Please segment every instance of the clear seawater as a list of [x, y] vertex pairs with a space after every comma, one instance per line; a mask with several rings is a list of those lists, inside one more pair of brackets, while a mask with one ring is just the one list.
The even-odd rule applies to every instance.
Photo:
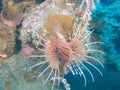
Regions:
[[84, 85], [84, 81], [82, 77], [76, 76], [71, 75], [73, 74], [68, 74], [66, 77], [71, 86], [71, 90], [120, 90], [120, 71], [117, 71], [107, 65], [103, 65], [106, 67], [103, 69], [99, 69], [102, 71], [103, 75], [102, 77], [97, 71], [92, 68], [88, 66], [91, 71], [92, 71], [95, 81], [93, 83], [90, 76], [86, 71], [84, 71], [86, 76], [87, 82], [87, 84], [85, 88]]

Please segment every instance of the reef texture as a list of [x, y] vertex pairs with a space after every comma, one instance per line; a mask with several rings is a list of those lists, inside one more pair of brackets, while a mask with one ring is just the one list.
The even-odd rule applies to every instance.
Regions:
[[[2, 90], [48, 90], [53, 89], [51, 90], [56, 90], [57, 86], [59, 86], [59, 82], [63, 83], [66, 90], [70, 90], [70, 86], [63, 76], [71, 71], [73, 75], [79, 74], [83, 76], [85, 82], [84, 86], [86, 86], [86, 78], [85, 76], [79, 67], [77, 63], [78, 62], [83, 65], [84, 69], [88, 71], [91, 76], [92, 80], [94, 81], [93, 75], [91, 73], [81, 62], [85, 59], [89, 59], [90, 57], [86, 58], [87, 54], [97, 56], [95, 57], [102, 58], [96, 53], [88, 53], [89, 50], [95, 48], [95, 46], [89, 43], [93, 40], [91, 40], [91, 33], [94, 31], [90, 31], [89, 22], [92, 18], [91, 19], [92, 12], [95, 8], [95, 0], [75, 0], [61, 0], [47, 0], [39, 5], [35, 5], [36, 0], [27, 0], [19, 2], [18, 4], [16, 0], [3, 0], [3, 5], [1, 13], [0, 30], [0, 75], [1, 73], [0, 80], [1, 81], [0, 88]], [[16, 42], [14, 41], [18, 38], [18, 33], [20, 36], [19, 38], [22, 42], [22, 49], [19, 54], [14, 53], [15, 49]], [[90, 65], [98, 71], [102, 75], [101, 71], [93, 65], [92, 60]], [[102, 62], [97, 59], [91, 58], [93, 59], [102, 66]], [[43, 63], [49, 61], [47, 64], [40, 65], [41, 61]], [[72, 68], [73, 70], [66, 70], [67, 65], [70, 69]], [[95, 51], [100, 53], [105, 54], [101, 51], [97, 50]], [[58, 75], [58, 68], [60, 68], [60, 75]], [[78, 53], [80, 55], [76, 55], [72, 52]], [[102, 43], [100, 42], [96, 42], [92, 44], [98, 43]], [[58, 80], [56, 85], [55, 80]], [[53, 57], [55, 58], [56, 61], [53, 60]], [[49, 67], [52, 70], [50, 72]], [[42, 85], [45, 81], [44, 86]], [[46, 51], [44, 54], [44, 49]], [[47, 59], [45, 62], [45, 57]], [[48, 70], [49, 72], [45, 72]], [[85, 61], [88, 63], [90, 62]], [[90, 22], [93, 23], [95, 22]]]
[[96, 5], [96, 9], [97, 8], [93, 15], [93, 18], [90, 24], [93, 29], [94, 27], [96, 34], [100, 34], [100, 37], [98, 38], [102, 38], [101, 39], [104, 43], [104, 48], [106, 55], [106, 62], [113, 67], [118, 70], [120, 70], [120, 46], [119, 48], [120, 42], [120, 38], [119, 40], [120, 34], [120, 1], [118, 0], [111, 0], [105, 1], [101, 0], [101, 2]]
[[[15, 3], [14, 0], [3, 0], [2, 3], [2, 10], [0, 16], [1, 16], [0, 19], [0, 90], [39, 90], [41, 87], [41, 90], [45, 90], [49, 90], [49, 84], [46, 85], [43, 89], [42, 85], [43, 84], [37, 83], [42, 81], [42, 79], [38, 80], [35, 81], [35, 78], [36, 74], [34, 73], [30, 74], [26, 74], [25, 69], [29, 64], [31, 65], [31, 63], [28, 59], [27, 65], [25, 64], [26, 62], [24, 61], [26, 57], [23, 53], [22, 51], [18, 54], [19, 53], [15, 53], [15, 49], [19, 46], [16, 46], [16, 40], [19, 36], [18, 33], [19, 28], [16, 27], [20, 25], [24, 15], [23, 16], [23, 8], [25, 9], [24, 11], [28, 12], [27, 11], [28, 7], [30, 7], [32, 2], [24, 1], [23, 1], [19, 3]], [[26, 66], [24, 69], [24, 65], [26, 65]], [[33, 81], [32, 83], [30, 82]]]
[[[75, 68], [71, 66], [79, 62], [82, 62], [82, 60], [87, 59], [86, 57], [88, 53], [87, 49], [92, 50], [94, 47], [94, 45], [90, 47], [89, 45], [85, 47], [85, 44], [89, 44], [91, 41], [91, 37], [90, 33], [93, 31], [89, 31], [88, 24], [89, 26], [89, 22], [92, 18], [91, 19], [92, 12], [90, 11], [95, 9], [95, 8], [93, 0], [80, 0], [82, 1], [77, 0], [76, 3], [72, 0], [71, 0], [72, 2], [64, 0], [59, 1], [57, 0], [46, 0], [46, 2], [32, 8], [30, 12], [25, 13], [25, 17], [22, 23], [22, 27], [20, 30], [21, 35], [20, 38], [21, 39], [23, 43], [22, 44], [24, 53], [30, 58], [26, 59], [26, 61], [31, 60], [29, 59], [34, 59], [33, 64], [31, 62], [31, 66], [24, 66], [29, 70], [31, 70], [30, 75], [35, 71], [37, 76], [38, 74], [38, 77], [33, 77], [33, 79], [37, 78], [38, 79], [43, 76], [47, 77], [46, 78], [43, 83], [49, 82], [53, 82], [50, 84], [52, 84], [50, 88], [54, 90], [55, 87], [53, 87], [57, 85], [55, 83], [56, 79], [59, 87], [59, 82], [63, 83], [65, 88], [65, 89], [70, 90], [70, 86], [64, 78], [64, 75], [68, 73], [69, 72], [68, 67], [73, 69]], [[82, 73], [83, 73], [80, 68], [77, 73], [77, 70], [71, 72], [75, 74]], [[82, 56], [75, 55], [74, 56], [74, 52], [78, 54]], [[86, 81], [84, 75], [83, 75], [85, 82], [85, 87], [86, 85]], [[103, 52], [98, 50], [100, 53], [104, 54]], [[99, 55], [97, 54], [91, 53], [90, 55], [94, 54], [95, 55]], [[31, 50], [27, 52], [26, 51], [27, 49]], [[48, 62], [47, 65], [43, 63]], [[100, 71], [97, 69], [100, 73], [102, 75]], [[76, 60], [74, 63], [74, 59]], [[101, 64], [100, 62], [101, 66], [104, 66]], [[58, 71], [60, 68], [60, 72]], [[29, 77], [28, 79], [31, 77], [27, 76]], [[96, 42], [99, 43], [101, 42]]]
[[6, 58], [10, 57], [13, 53], [15, 49], [15, 29], [7, 26], [3, 24], [3, 23], [0, 19], [0, 61], [2, 61], [6, 60]]

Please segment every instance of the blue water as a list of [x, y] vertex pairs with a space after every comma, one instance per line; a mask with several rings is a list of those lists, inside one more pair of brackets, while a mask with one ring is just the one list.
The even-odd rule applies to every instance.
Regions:
[[102, 77], [96, 70], [91, 67], [88, 66], [92, 73], [94, 77], [95, 81], [93, 83], [90, 76], [87, 72], [88, 71], [84, 71], [86, 76], [87, 82], [87, 84], [85, 88], [84, 85], [84, 81], [82, 77], [77, 76], [73, 76], [71, 73], [66, 76], [67, 79], [71, 86], [71, 90], [120, 90], [120, 80], [119, 82], [120, 78], [120, 71], [117, 71], [111, 68], [107, 65], [103, 65], [105, 66], [104, 69], [99, 69], [102, 71], [103, 75]]

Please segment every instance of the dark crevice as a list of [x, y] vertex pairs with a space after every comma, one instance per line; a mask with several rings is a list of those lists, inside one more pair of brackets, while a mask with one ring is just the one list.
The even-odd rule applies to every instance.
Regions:
[[34, 3], [39, 4], [45, 1], [46, 0], [36, 0], [36, 2]]
[[20, 35], [20, 31], [19, 31], [22, 25], [21, 23], [23, 22], [21, 22], [17, 27], [16, 31], [15, 34], [16, 32], [15, 43], [15, 49], [14, 53], [17, 54], [21, 51], [22, 47], [22, 41], [19, 39]]
[[13, 53], [17, 54], [21, 51], [22, 47], [22, 41], [18, 39], [15, 40], [16, 43], [15, 48], [15, 52]]
[[2, 6], [3, 6], [2, 3], [3, 0], [0, 0], [0, 12], [1, 14]]

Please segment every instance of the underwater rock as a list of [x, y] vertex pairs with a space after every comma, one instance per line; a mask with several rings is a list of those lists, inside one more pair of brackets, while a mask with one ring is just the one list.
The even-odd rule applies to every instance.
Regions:
[[8, 58], [10, 56], [12, 56], [10, 55], [14, 52], [15, 46], [15, 32], [13, 31], [16, 31], [12, 28], [5, 26], [7, 25], [2, 24], [2, 22], [0, 22], [0, 58], [3, 59]]
[[21, 23], [21, 21], [23, 18], [20, 7], [18, 6], [20, 5], [16, 5], [15, 6], [14, 1], [10, 0], [10, 1], [3, 0], [3, 7], [1, 13], [1, 18], [4, 24], [8, 25], [10, 27], [15, 27]]
[[3, 5], [1, 13], [1, 18], [4, 24], [8, 25], [7, 26], [16, 28], [16, 26], [20, 24], [23, 19], [24, 15], [23, 13], [26, 11], [27, 11], [28, 7], [34, 6], [35, 1], [33, 0], [29, 1], [25, 0], [27, 1], [23, 1], [18, 3], [17, 2], [13, 0], [8, 0], [10, 1], [6, 0], [3, 0], [2, 4], [3, 2]]

